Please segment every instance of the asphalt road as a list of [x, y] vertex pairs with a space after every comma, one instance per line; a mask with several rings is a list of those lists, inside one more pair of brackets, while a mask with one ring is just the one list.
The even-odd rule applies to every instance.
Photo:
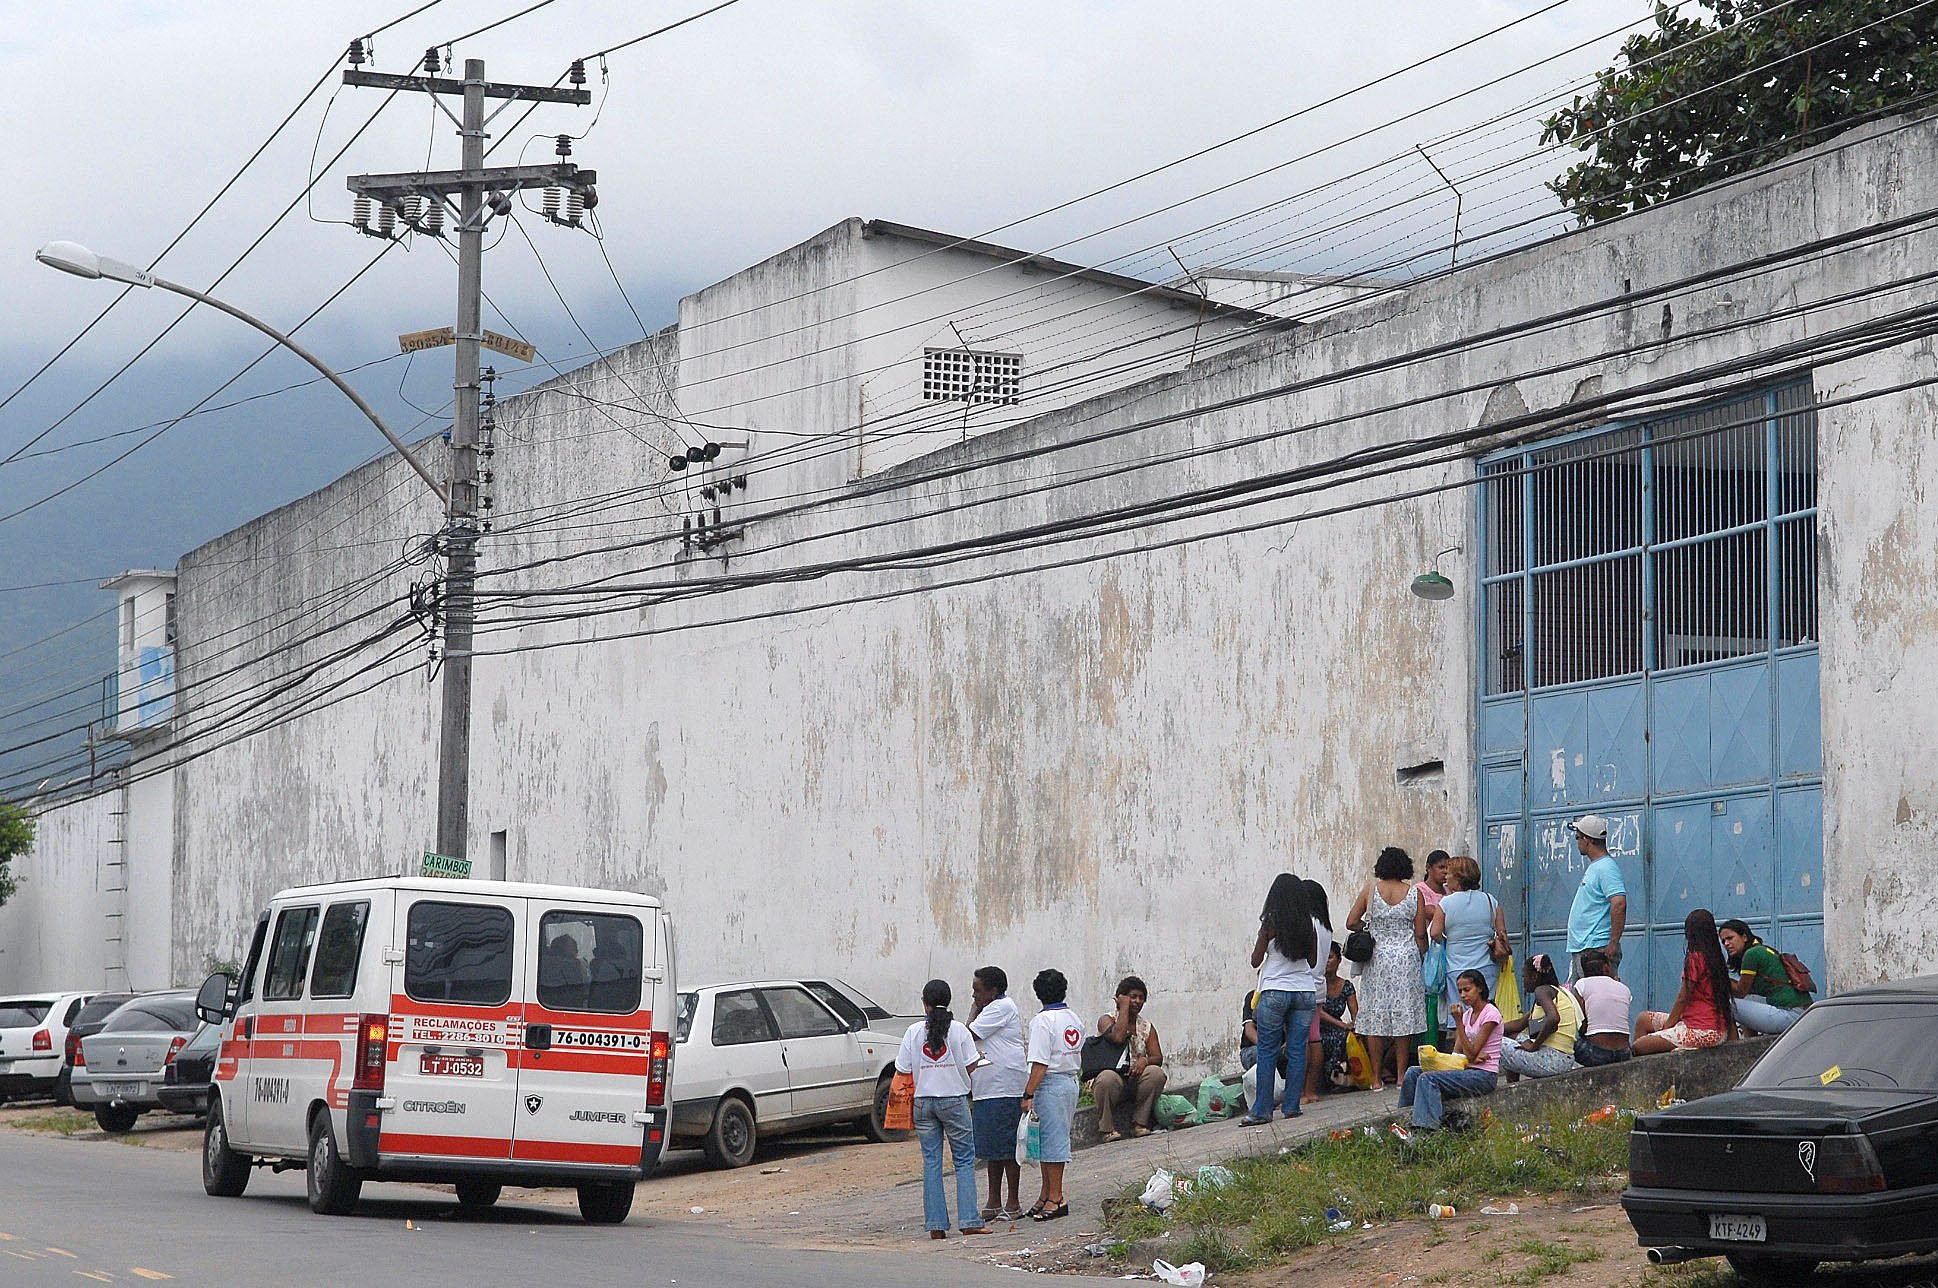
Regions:
[[904, 1251], [821, 1252], [763, 1245], [740, 1233], [691, 1230], [636, 1216], [620, 1227], [587, 1227], [573, 1210], [502, 1204], [481, 1217], [459, 1217], [453, 1201], [430, 1189], [371, 1183], [355, 1215], [335, 1218], [313, 1215], [305, 1205], [302, 1173], [256, 1171], [243, 1199], [212, 1199], [201, 1191], [197, 1154], [0, 1132], [0, 1283], [10, 1288], [77, 1288], [88, 1283], [209, 1285], [213, 1288], [336, 1288], [395, 1284], [418, 1288], [552, 1287], [574, 1283], [623, 1282], [630, 1288], [676, 1284], [696, 1288], [904, 1288], [908, 1285], [1015, 1285], [1015, 1272], [940, 1255], [924, 1241]]

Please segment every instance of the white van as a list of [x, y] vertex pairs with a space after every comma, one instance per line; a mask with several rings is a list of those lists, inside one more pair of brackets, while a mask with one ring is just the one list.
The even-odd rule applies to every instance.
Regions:
[[210, 1195], [240, 1196], [253, 1166], [306, 1168], [310, 1207], [321, 1214], [349, 1212], [365, 1179], [452, 1183], [465, 1207], [489, 1207], [505, 1185], [576, 1187], [583, 1218], [599, 1224], [625, 1220], [636, 1181], [652, 1171], [665, 1148], [676, 1009], [672, 925], [657, 899], [633, 893], [516, 883], [393, 877], [288, 889], [276, 895], [257, 923], [241, 981], [211, 975], [196, 1000], [204, 1020], [224, 1026], [203, 1150], [203, 1181]]

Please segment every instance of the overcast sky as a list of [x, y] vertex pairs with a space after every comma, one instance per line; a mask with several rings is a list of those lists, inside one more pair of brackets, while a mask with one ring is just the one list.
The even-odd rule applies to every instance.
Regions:
[[[573, 159], [598, 171], [607, 250], [649, 328], [671, 322], [676, 299], [854, 214], [977, 235], [1251, 129], [1545, 7], [1548, 0], [1234, 0], [1191, 4], [1150, 0], [746, 0], [590, 67], [596, 108], [543, 107], [492, 158], [549, 160], [553, 133], [585, 134]], [[112, 299], [114, 290], [36, 266], [32, 250], [57, 237], [147, 265], [331, 66], [350, 39], [410, 10], [409, 0], [0, 3], [1, 124], [18, 169], [0, 227], [0, 399]], [[996, 233], [992, 240], [1145, 275], [1170, 274], [1169, 243], [1189, 262], [1308, 268], [1372, 266], [1381, 248], [1451, 233], [1451, 195], [1284, 249], [1284, 239], [1434, 182], [1422, 163], [1392, 168], [1218, 232], [1193, 231], [1426, 144], [1468, 187], [1467, 234], [1554, 208], [1538, 184], [1563, 163], [1525, 159], [1539, 130], [1525, 114], [1478, 135], [1444, 136], [1545, 95], [1611, 62], [1619, 37], [1544, 63], [1559, 51], [1649, 16], [1649, 0], [1573, 0], [1419, 70], [1117, 192]], [[160, 562], [332, 477], [382, 446], [336, 399], [305, 392], [186, 422], [89, 483], [0, 527], [1, 587]], [[290, 326], [356, 272], [379, 245], [348, 230], [345, 174], [456, 165], [453, 128], [420, 96], [339, 87], [334, 76], [158, 272], [205, 288], [318, 172], [313, 209], [286, 218], [216, 293]], [[252, 332], [203, 310], [35, 450], [113, 434], [183, 411], [259, 350]], [[445, 254], [425, 244], [391, 253], [303, 334], [341, 369], [393, 355], [398, 332], [449, 323], [455, 272]], [[455, 47], [498, 80], [550, 83], [570, 61], [707, 7], [711, 0], [561, 1]], [[176, 315], [180, 300], [140, 291], [0, 416], [0, 458], [52, 424]], [[561, 367], [584, 362], [587, 350], [516, 231], [486, 257], [486, 292]], [[524, 224], [593, 339], [608, 346], [639, 337], [591, 238], [526, 219]], [[407, 72], [422, 51], [523, 9], [531, 0], [447, 0], [375, 39], [376, 69]], [[395, 422], [411, 425], [449, 399], [449, 358], [377, 366], [353, 379]], [[0, 514], [74, 481], [139, 435], [0, 466]], [[78, 597], [0, 596], [0, 646], [90, 609], [92, 590]], [[1295, 158], [1536, 62], [1530, 73], [1304, 161]], [[1066, 242], [1273, 165], [1277, 172], [1114, 233]], [[302, 380], [307, 369], [278, 353], [222, 399]], [[340, 160], [330, 160], [379, 107], [377, 121]]]

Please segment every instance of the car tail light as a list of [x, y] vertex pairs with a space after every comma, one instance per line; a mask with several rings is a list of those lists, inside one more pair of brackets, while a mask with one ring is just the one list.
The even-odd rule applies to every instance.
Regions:
[[[1824, 1193], [1865, 1193], [1885, 1190], [1887, 1183], [1880, 1164], [1867, 1136], [1824, 1137], [1817, 1145], [1814, 1175], [1818, 1191]], [[1806, 1149], [1812, 1142], [1805, 1141], [1799, 1151]]]
[[650, 1034], [650, 1057], [646, 1103], [650, 1107], [662, 1107], [665, 1102], [671, 1057], [671, 1041], [669, 1032], [655, 1031]]
[[1661, 1185], [1661, 1177], [1655, 1157], [1650, 1136], [1646, 1133], [1635, 1129], [1630, 1135], [1629, 1173], [1631, 1185], [1641, 1187], [1653, 1187]]
[[164, 1062], [164, 1066], [173, 1064], [188, 1040], [182, 1036], [177, 1036], [171, 1040]]
[[34, 1032], [32, 1036], [32, 1050], [36, 1052], [51, 1052], [53, 1048], [53, 1043], [50, 1031], [44, 1028]]
[[70, 1065], [77, 1068], [86, 1067], [86, 1062], [80, 1036], [76, 1034], [70, 1033], [67, 1039], [67, 1046]]
[[380, 1092], [384, 1089], [387, 1056], [388, 1016], [381, 1014], [365, 1014], [360, 1017], [357, 1039], [353, 1083], [353, 1090]]

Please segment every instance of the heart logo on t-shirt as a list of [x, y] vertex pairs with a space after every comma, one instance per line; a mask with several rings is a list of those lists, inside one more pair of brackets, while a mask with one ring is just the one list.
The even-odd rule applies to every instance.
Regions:
[[1080, 1026], [1070, 1025], [1064, 1030], [1063, 1038], [1067, 1047], [1074, 1050], [1081, 1044], [1083, 1034]]

